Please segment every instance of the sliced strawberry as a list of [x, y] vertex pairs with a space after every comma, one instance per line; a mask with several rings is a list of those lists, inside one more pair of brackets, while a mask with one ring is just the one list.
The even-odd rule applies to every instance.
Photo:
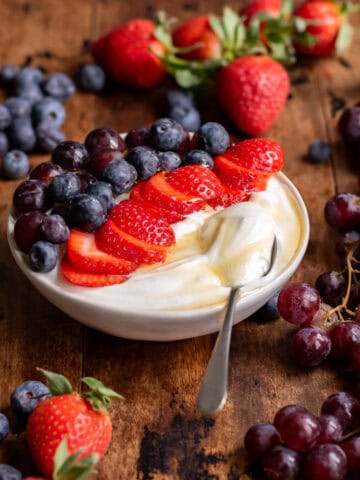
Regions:
[[208, 168], [198, 165], [189, 165], [187, 166], [181, 167], [167, 174], [166, 177], [167, 182], [179, 191], [188, 195], [195, 195], [207, 200], [217, 197], [222, 193], [222, 187], [221, 183], [215, 174]]
[[237, 190], [241, 192], [245, 192], [260, 191], [266, 189], [267, 184], [270, 174], [264, 174], [264, 173], [244, 168], [234, 163], [227, 158], [219, 154], [214, 161], [214, 172], [225, 186], [233, 190]]
[[67, 245], [67, 255], [72, 265], [78, 270], [89, 273], [106, 274], [126, 274], [136, 269], [137, 265], [133, 262], [110, 255], [98, 249], [95, 242], [94, 234], [72, 229], [70, 235]]
[[167, 251], [166, 247], [162, 246], [152, 245], [142, 240], [136, 238], [120, 229], [113, 221], [109, 220], [95, 233], [97, 247], [111, 255], [134, 262], [138, 264], [144, 263], [151, 264], [165, 262]]
[[209, 200], [208, 202], [211, 207], [215, 208], [220, 206], [225, 208], [230, 206], [236, 203], [247, 201], [250, 199], [251, 193], [237, 190], [232, 190], [224, 186], [222, 193], [217, 197]]
[[132, 200], [135, 200], [139, 202], [143, 202], [144, 198], [143, 192], [144, 190], [145, 184], [146, 182], [142, 181], [144, 182], [139, 182], [135, 184], [132, 188], [130, 192], [129, 198]]
[[173, 212], [173, 211], [183, 216], [194, 212], [200, 210], [205, 207], [205, 200], [197, 196], [191, 195], [187, 195], [178, 191], [167, 182], [165, 172], [160, 172], [152, 177], [146, 182], [144, 190], [144, 197], [145, 201], [160, 209], [164, 209]]
[[175, 237], [174, 232], [167, 221], [158, 210], [143, 203], [138, 202], [134, 200], [125, 200], [116, 205], [111, 211], [109, 218], [123, 231], [136, 238], [152, 245], [169, 246], [175, 244]]
[[113, 285], [122, 283], [127, 280], [127, 277], [122, 275], [104, 274], [93, 273], [89, 273], [79, 270], [72, 265], [69, 261], [67, 257], [63, 257], [60, 268], [63, 275], [69, 282], [79, 286], [90, 287], [100, 287]]
[[261, 138], [254, 139], [249, 139], [238, 143], [231, 147], [222, 155], [242, 167], [260, 172], [274, 173], [279, 171], [283, 167], [284, 161], [284, 153], [282, 147], [276, 142], [272, 140]]

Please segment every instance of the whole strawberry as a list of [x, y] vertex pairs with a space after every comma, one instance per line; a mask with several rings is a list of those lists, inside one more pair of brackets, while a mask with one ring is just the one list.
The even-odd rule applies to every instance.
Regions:
[[216, 91], [219, 102], [226, 113], [242, 131], [250, 135], [257, 135], [262, 133], [272, 126], [280, 113], [287, 99], [290, 88], [289, 76], [284, 68], [277, 62], [266, 56], [245, 56], [237, 59], [221, 69], [216, 80]]
[[76, 456], [79, 460], [93, 454], [100, 459], [105, 453], [111, 440], [112, 428], [111, 421], [107, 410], [112, 398], [122, 398], [118, 394], [107, 388], [99, 381], [90, 377], [86, 377], [81, 379], [91, 390], [81, 395], [73, 391], [70, 383], [64, 376], [42, 370], [48, 380], [48, 385], [53, 397], [45, 400], [38, 405], [29, 417], [27, 427], [27, 435], [29, 450], [39, 470], [46, 476], [51, 478], [56, 465], [55, 458], [57, 457], [61, 442], [66, 438], [68, 451], [70, 455], [81, 450], [81, 454]]
[[165, 69], [157, 55], [163, 56], [165, 52], [165, 48], [154, 36], [156, 25], [148, 19], [135, 19], [126, 23], [115, 30], [97, 40], [92, 46], [91, 50], [95, 59], [105, 70], [111, 78], [120, 83], [142, 88], [150, 88], [161, 82], [165, 75]]
[[314, 56], [328, 55], [334, 52], [336, 42], [342, 23], [342, 19], [340, 10], [336, 3], [324, 0], [318, 0], [314, 1], [309, 1], [300, 6], [295, 12], [295, 16], [309, 22], [306, 28], [307, 34], [311, 35], [309, 44], [295, 43], [295, 48], [298, 53]]

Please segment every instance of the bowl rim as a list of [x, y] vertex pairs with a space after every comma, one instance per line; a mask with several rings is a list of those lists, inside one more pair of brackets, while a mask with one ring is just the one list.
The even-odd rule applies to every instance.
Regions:
[[[53, 294], [61, 297], [62, 301], [67, 301], [76, 302], [79, 306], [84, 305], [88, 307], [101, 308], [103, 314], [117, 312], [122, 316], [126, 315], [128, 319], [141, 317], [145, 319], [153, 319], [155, 316], [158, 321], [182, 319], [183, 321], [190, 320], [195, 315], [199, 317], [206, 317], [211, 314], [215, 314], [223, 310], [225, 304], [217, 304], [204, 307], [171, 310], [161, 309], [148, 310], [134, 309], [126, 309], [126, 306], [120, 305], [116, 309], [113, 305], [109, 306], [100, 303], [98, 296], [94, 299], [81, 297], [81, 292], [69, 292], [61, 289], [61, 285], [51, 282], [46, 281], [47, 277], [46, 274], [41, 274], [31, 271], [24, 258], [25, 256], [17, 247], [13, 235], [13, 227], [15, 219], [10, 210], [8, 215], [7, 230], [7, 238], [11, 252], [18, 266], [25, 275], [36, 287], [40, 286], [44, 289]], [[302, 233], [296, 253], [292, 259], [278, 275], [269, 282], [262, 285], [250, 292], [243, 298], [239, 298], [236, 304], [236, 310], [251, 304], [253, 297], [261, 291], [265, 295], [277, 290], [282, 286], [298, 267], [305, 253], [308, 244], [310, 233], [310, 224], [309, 217], [305, 203], [300, 193], [296, 187], [284, 173], [278, 172], [274, 176], [278, 178], [290, 191], [299, 209], [300, 218], [302, 223]], [[89, 288], [87, 287], [75, 287], [76, 289], [81, 288]]]

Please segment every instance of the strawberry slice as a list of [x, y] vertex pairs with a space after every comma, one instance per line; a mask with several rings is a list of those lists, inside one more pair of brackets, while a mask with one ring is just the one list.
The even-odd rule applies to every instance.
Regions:
[[146, 182], [144, 190], [144, 198], [146, 202], [151, 204], [160, 209], [164, 209], [171, 212], [175, 212], [183, 216], [190, 214], [205, 207], [205, 200], [195, 195], [187, 195], [179, 191], [167, 182], [166, 177], [166, 172], [160, 172], [152, 177]]
[[252, 193], [249, 192], [236, 190], [232, 190], [224, 186], [223, 185], [223, 190], [221, 194], [217, 197], [209, 200], [208, 202], [211, 207], [215, 208], [220, 206], [225, 208], [237, 203], [248, 201]]
[[122, 283], [127, 280], [127, 277], [122, 275], [103, 274], [93, 273], [89, 273], [79, 270], [72, 265], [69, 261], [67, 257], [63, 257], [60, 267], [60, 269], [64, 277], [71, 283], [79, 286], [90, 287], [100, 287], [113, 285]]
[[274, 173], [280, 171], [284, 163], [284, 153], [282, 148], [279, 144], [272, 140], [261, 138], [255, 138], [242, 141], [231, 147], [222, 155], [238, 165], [242, 167], [264, 173]]
[[133, 262], [115, 257], [103, 252], [97, 248], [94, 234], [72, 229], [67, 244], [67, 251], [68, 259], [75, 268], [83, 272], [101, 274], [114, 274], [112, 275], [126, 274], [136, 269], [137, 265]]
[[166, 179], [168, 183], [179, 191], [187, 195], [195, 195], [204, 199], [207, 200], [218, 197], [221, 193], [223, 188], [217, 176], [208, 168], [198, 165], [190, 165], [181, 167], [167, 174]]
[[145, 263], [149, 264], [158, 263], [162, 263], [166, 260], [167, 248], [164, 246], [152, 245], [129, 234], [120, 229], [112, 220], [108, 220], [95, 234], [97, 247], [111, 255], [134, 262], [138, 264]]
[[138, 201], [139, 202], [143, 202], [144, 198], [144, 194], [143, 193], [145, 185], [146, 182], [142, 181], [135, 184], [132, 188], [130, 192], [129, 198], [132, 200]]
[[224, 156], [220, 155], [214, 159], [214, 172], [225, 186], [232, 190], [237, 190], [241, 192], [247, 192], [260, 191], [266, 189], [267, 183], [271, 175], [269, 174], [265, 174], [261, 172], [244, 168], [234, 163]]
[[125, 200], [116, 205], [111, 211], [109, 218], [123, 231], [136, 238], [152, 245], [169, 246], [175, 244], [175, 237], [174, 232], [167, 221], [158, 210], [143, 203], [138, 202], [134, 200]]

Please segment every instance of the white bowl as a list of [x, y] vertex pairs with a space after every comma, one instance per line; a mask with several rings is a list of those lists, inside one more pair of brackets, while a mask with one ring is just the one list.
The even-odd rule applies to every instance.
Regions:
[[[39, 274], [31, 271], [27, 264], [25, 256], [17, 249], [13, 235], [14, 218], [10, 212], [8, 222], [8, 240], [11, 251], [17, 264], [36, 289], [52, 303], [67, 314], [82, 323], [95, 329], [117, 336], [131, 339], [157, 341], [171, 341], [204, 335], [218, 331], [222, 321], [224, 305], [218, 305], [188, 310], [150, 310], [142, 309], [140, 304], [138, 310], [127, 310], [122, 305], [110, 306], [99, 300], [99, 296], [81, 296], [82, 287], [68, 288], [63, 288], [60, 282], [54, 282], [52, 274]], [[234, 323], [238, 323], [251, 315], [263, 305], [287, 282], [297, 269], [305, 253], [309, 237], [309, 220], [307, 210], [300, 193], [288, 178], [279, 172], [276, 176], [283, 188], [286, 188], [297, 207], [301, 218], [296, 220], [302, 224], [300, 240], [296, 251], [290, 262], [281, 270], [278, 276], [266, 278], [260, 286], [242, 298], [237, 301]]]

